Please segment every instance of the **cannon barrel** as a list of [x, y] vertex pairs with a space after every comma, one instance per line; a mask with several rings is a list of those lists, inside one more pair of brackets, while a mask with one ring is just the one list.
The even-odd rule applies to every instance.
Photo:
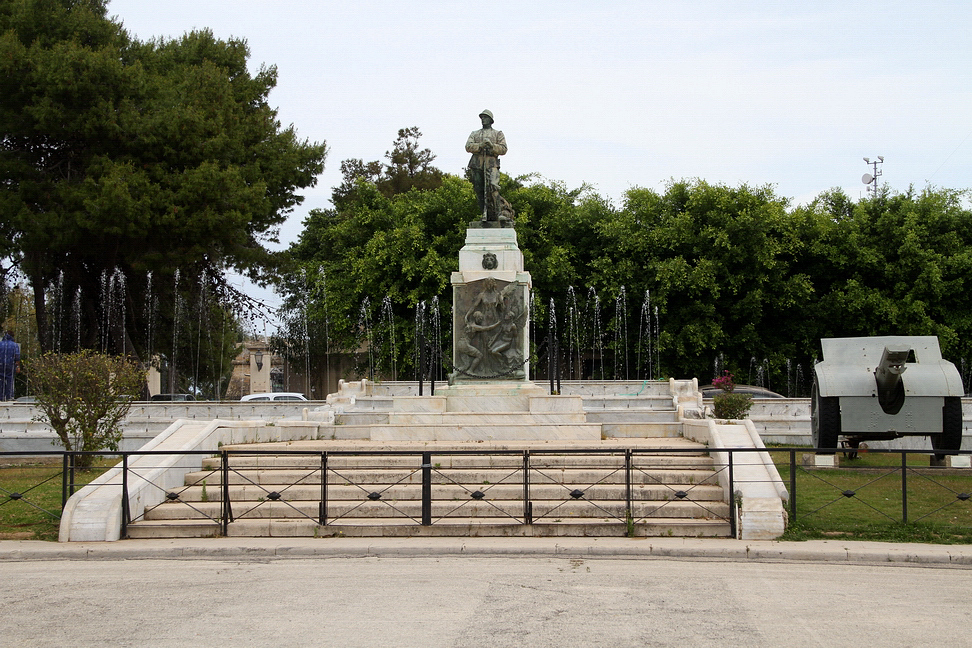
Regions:
[[874, 372], [879, 402], [885, 413], [893, 415], [899, 412], [904, 403], [905, 392], [901, 377], [906, 369], [906, 363], [912, 350], [910, 346], [902, 345], [887, 345], [883, 350], [880, 362]]

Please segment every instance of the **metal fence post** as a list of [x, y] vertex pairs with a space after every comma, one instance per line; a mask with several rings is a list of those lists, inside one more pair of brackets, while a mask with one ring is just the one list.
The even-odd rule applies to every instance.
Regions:
[[422, 452], [422, 526], [431, 526], [431, 470], [432, 468], [430, 452]]
[[69, 469], [69, 473], [68, 494], [70, 496], [74, 494], [75, 490], [76, 462], [77, 455], [75, 452], [71, 452], [71, 457]]
[[121, 531], [120, 536], [123, 538], [127, 537], [127, 527], [130, 521], [130, 511], [128, 481], [128, 453], [122, 455], [123, 462], [122, 471], [122, 512]]
[[730, 528], [731, 538], [737, 538], [736, 509], [736, 501], [734, 489], [733, 456], [732, 449], [727, 449], [728, 465], [729, 498]]
[[908, 520], [907, 499], [907, 453], [902, 451], [901, 455], [902, 459], [901, 474], [902, 506], [902, 523], [906, 525]]
[[222, 499], [223, 506], [222, 517], [222, 536], [228, 535], [228, 525], [232, 518], [232, 511], [230, 499], [229, 478], [228, 451], [222, 449], [221, 454], [221, 467]]
[[626, 507], [626, 522], [633, 519], [632, 504], [632, 482], [631, 478], [632, 474], [632, 452], [630, 448], [625, 450], [625, 454], [624, 459], [625, 463]]
[[328, 480], [327, 465], [327, 452], [321, 452], [321, 489], [320, 493], [321, 499], [319, 507], [319, 516], [318, 525], [325, 526], [327, 522], [327, 484]]
[[789, 522], [791, 523], [795, 522], [797, 518], [796, 481], [796, 451], [791, 449], [789, 452], [790, 456], [790, 485], [789, 502], [790, 506], [789, 517]]
[[530, 450], [523, 450], [523, 500], [524, 508], [523, 512], [524, 524], [533, 525], [532, 510], [532, 503], [530, 499]]
[[68, 483], [69, 453], [65, 452], [62, 456], [62, 506], [61, 504], [62, 512], [66, 505], [68, 497]]

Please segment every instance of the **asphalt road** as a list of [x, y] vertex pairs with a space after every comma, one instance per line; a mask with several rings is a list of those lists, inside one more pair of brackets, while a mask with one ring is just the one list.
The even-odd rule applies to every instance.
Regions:
[[972, 570], [938, 567], [608, 558], [447, 556], [443, 557], [340, 557], [261, 560], [210, 560], [26, 561], [0, 563], [0, 647], [120, 646], [184, 647], [191, 646], [339, 646], [343, 648], [396, 646], [429, 648], [645, 646], [972, 646], [969, 605]]

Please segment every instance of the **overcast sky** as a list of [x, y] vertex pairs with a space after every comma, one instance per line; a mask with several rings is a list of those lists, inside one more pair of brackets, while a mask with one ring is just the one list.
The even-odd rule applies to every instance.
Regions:
[[210, 28], [218, 38], [241, 37], [249, 43], [253, 72], [262, 64], [278, 66], [279, 82], [269, 99], [284, 124], [294, 124], [301, 138], [328, 143], [326, 170], [281, 231], [282, 244], [296, 240], [309, 209], [327, 206], [343, 158], [382, 159], [401, 127], [419, 126], [423, 144], [436, 154], [436, 167], [459, 174], [468, 158], [462, 147], [469, 132], [479, 127], [478, 112], [489, 107], [510, 145], [502, 169], [512, 176], [535, 173], [573, 188], [586, 182], [617, 203], [633, 185], [662, 190], [669, 179], [700, 178], [717, 184], [774, 184], [778, 194], [803, 204], [830, 187], [842, 187], [854, 199], [863, 196], [862, 174], [873, 171], [861, 158], [885, 156], [881, 181], [898, 191], [931, 185], [953, 188], [972, 187], [972, 4], [965, 0], [886, 2], [819, 1], [803, 2], [510, 1], [491, 2], [350, 0], [298, 2], [291, 0], [111, 0], [108, 11], [140, 39], [178, 37], [188, 30]]

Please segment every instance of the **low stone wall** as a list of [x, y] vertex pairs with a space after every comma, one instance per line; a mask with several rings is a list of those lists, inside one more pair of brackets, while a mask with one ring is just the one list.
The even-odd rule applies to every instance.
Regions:
[[[789, 446], [812, 445], [810, 407], [810, 398], [795, 399], [754, 399], [749, 416], [764, 443], [779, 444]], [[928, 437], [917, 437], [911, 436], [888, 441], [871, 441], [867, 444], [873, 448], [902, 449], [932, 449]], [[963, 422], [963, 450], [972, 450], [972, 398], [962, 398]], [[710, 411], [713, 403], [709, 398], [704, 402]]]
[[[770, 443], [788, 445], [810, 445], [811, 439], [810, 398], [778, 399], [770, 398], [768, 399], [753, 399], [753, 405], [748, 416], [764, 443]], [[706, 406], [711, 410], [713, 402], [709, 399], [705, 399]]]
[[[186, 473], [200, 470], [204, 454], [185, 454], [191, 451], [217, 452], [220, 446], [230, 444], [275, 442], [321, 438], [323, 428], [333, 427], [333, 415], [328, 421], [226, 421], [217, 419], [206, 422], [177, 420], [141, 450], [167, 453], [131, 457], [129, 462], [128, 505], [132, 520], [140, 517], [146, 508], [160, 503], [169, 489], [182, 487]], [[122, 518], [122, 470], [117, 465], [71, 496], [62, 512], [59, 533], [60, 542], [93, 541], [114, 541], [120, 538]]]
[[[139, 449], [163, 432], [176, 420], [199, 421], [208, 422], [217, 419], [225, 421], [273, 420], [303, 420], [318, 408], [327, 405], [322, 401], [245, 402], [233, 401], [202, 401], [198, 402], [138, 402], [133, 404], [123, 424], [124, 433], [119, 449], [123, 451], [133, 451]], [[40, 452], [55, 451], [63, 449], [53, 430], [41, 420], [40, 409], [30, 404], [9, 402], [0, 404], [0, 452]]]
[[716, 451], [722, 448], [763, 448], [763, 444], [752, 422], [747, 420], [736, 423], [719, 423], [712, 419], [683, 421], [683, 432], [685, 437], [706, 444], [710, 449], [718, 474], [718, 478], [727, 499], [734, 498], [737, 502], [737, 537], [746, 540], [766, 540], [778, 538], [786, 529], [786, 514], [782, 503], [788, 499], [788, 495], [777, 469], [768, 453], [758, 452], [746, 452], [734, 453], [732, 458], [734, 483], [731, 493], [728, 472], [725, 468], [728, 464], [728, 453]]
[[[137, 450], [157, 436], [177, 419], [206, 421], [215, 420], [299, 420], [319, 417], [318, 408], [327, 408], [325, 401], [277, 402], [228, 402], [135, 403], [124, 423], [124, 436], [119, 449], [126, 451]], [[788, 445], [811, 445], [810, 414], [810, 399], [755, 399], [749, 416], [764, 443]], [[20, 403], [5, 403], [0, 406], [0, 452], [43, 452], [62, 449], [54, 433], [47, 425], [38, 421], [39, 411], [32, 405]], [[585, 387], [583, 383], [566, 380], [562, 385], [564, 393], [631, 395], [643, 388], [647, 391], [659, 383], [649, 383], [646, 387], [642, 381], [611, 381], [591, 383]], [[417, 395], [417, 383], [412, 381], [378, 383], [373, 388], [377, 395]], [[868, 443], [876, 448], [932, 449], [927, 437], [906, 437], [892, 441]], [[972, 450], [972, 398], [963, 398], [964, 439], [963, 450]], [[704, 404], [711, 410], [711, 400], [706, 399]]]
[[[560, 382], [560, 394], [565, 395], [598, 396], [627, 396], [672, 395], [673, 384], [698, 385], [692, 380], [671, 380], [629, 380], [607, 381], [584, 381], [564, 380]], [[368, 396], [418, 396], [418, 383], [414, 381], [383, 381], [367, 384], [366, 391]], [[534, 384], [541, 389], [549, 390], [549, 381], [535, 380]], [[431, 394], [431, 385], [427, 380], [423, 387], [423, 395]], [[343, 383], [350, 389], [359, 389], [359, 381]], [[436, 381], [435, 386], [436, 390], [449, 386], [445, 381]]]

